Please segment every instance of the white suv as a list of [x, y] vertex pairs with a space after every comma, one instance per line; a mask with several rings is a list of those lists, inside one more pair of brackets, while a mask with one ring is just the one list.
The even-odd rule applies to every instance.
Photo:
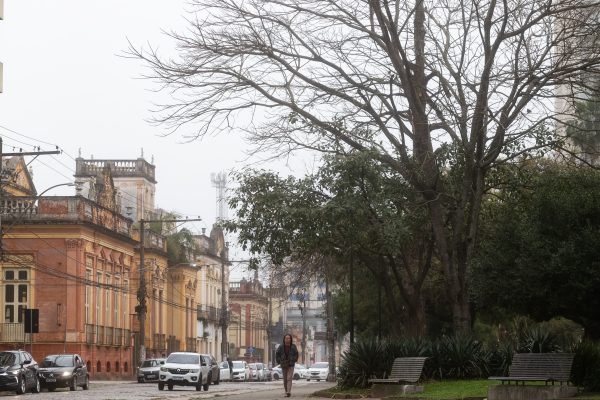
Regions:
[[198, 392], [203, 388], [207, 392], [210, 383], [208, 380], [209, 371], [211, 364], [209, 356], [191, 352], [175, 352], [170, 354], [160, 369], [160, 373], [158, 387], [159, 390], [163, 390], [166, 384], [168, 390], [173, 390], [173, 386], [194, 386]]

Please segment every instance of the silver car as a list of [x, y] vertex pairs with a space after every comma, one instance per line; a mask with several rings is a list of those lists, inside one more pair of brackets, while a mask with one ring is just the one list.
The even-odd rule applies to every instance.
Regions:
[[159, 380], [160, 367], [164, 364], [165, 360], [163, 357], [159, 359], [145, 359], [142, 363], [138, 368], [137, 373], [137, 379], [138, 383], [154, 382]]

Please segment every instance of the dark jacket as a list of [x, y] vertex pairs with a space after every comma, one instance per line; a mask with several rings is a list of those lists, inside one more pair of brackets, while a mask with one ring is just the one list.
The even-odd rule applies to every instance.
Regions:
[[290, 344], [290, 349], [286, 358], [286, 354], [284, 350], [284, 344], [279, 345], [276, 351], [276, 362], [283, 367], [287, 366], [294, 367], [298, 359], [298, 351], [294, 343]]

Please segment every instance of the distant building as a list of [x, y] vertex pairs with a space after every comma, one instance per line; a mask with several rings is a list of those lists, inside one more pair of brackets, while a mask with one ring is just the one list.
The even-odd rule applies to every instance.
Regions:
[[79, 156], [76, 160], [76, 168], [75, 179], [81, 187], [81, 195], [92, 200], [98, 200], [98, 196], [103, 192], [105, 171], [109, 170], [116, 190], [115, 199], [118, 209], [121, 214], [132, 218], [134, 223], [142, 219], [158, 219], [155, 210], [155, 166], [143, 158], [114, 160], [104, 159], [84, 159]]
[[269, 340], [267, 332], [269, 317], [269, 305], [268, 292], [257, 279], [248, 281], [244, 279], [238, 282], [230, 282], [229, 287], [229, 338], [230, 354], [233, 359], [244, 359], [250, 362], [260, 361], [266, 363], [270, 362]]

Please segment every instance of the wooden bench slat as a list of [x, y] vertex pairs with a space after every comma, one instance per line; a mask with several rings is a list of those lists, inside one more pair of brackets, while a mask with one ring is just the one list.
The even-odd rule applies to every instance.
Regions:
[[386, 378], [375, 378], [369, 379], [369, 383], [394, 383], [407, 382], [412, 383], [417, 382], [420, 378], [426, 357], [399, 357], [394, 360], [389, 376]]
[[508, 376], [504, 377], [490, 377], [489, 379], [505, 381], [535, 381], [558, 382], [569, 382], [570, 378], [570, 374], [574, 357], [573, 353], [516, 353], [513, 357]]

